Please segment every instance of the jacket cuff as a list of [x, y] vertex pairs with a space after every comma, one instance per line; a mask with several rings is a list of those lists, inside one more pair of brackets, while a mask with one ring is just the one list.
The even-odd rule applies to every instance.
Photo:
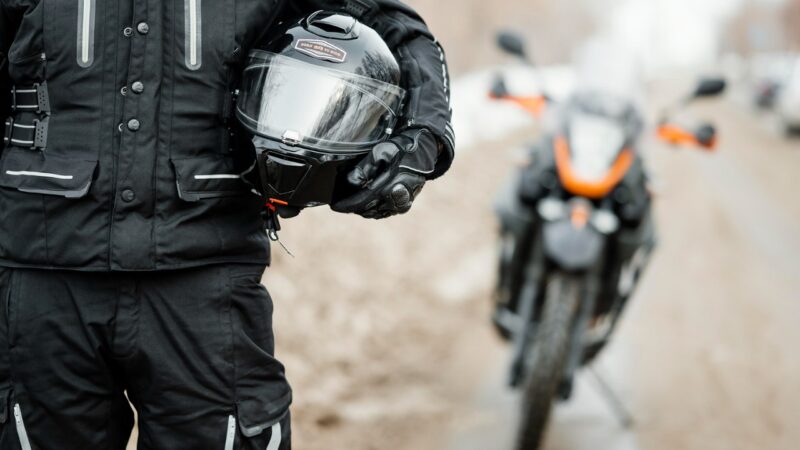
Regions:
[[444, 174], [450, 167], [454, 158], [454, 150], [446, 138], [439, 136], [427, 128], [414, 127], [403, 130], [397, 137], [406, 141], [405, 145], [401, 144], [401, 148], [407, 149], [406, 157], [415, 172], [424, 175], [426, 179], [433, 180]]

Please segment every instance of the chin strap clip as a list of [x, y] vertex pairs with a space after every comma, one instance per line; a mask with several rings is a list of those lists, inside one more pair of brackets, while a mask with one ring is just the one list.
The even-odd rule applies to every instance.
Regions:
[[272, 242], [278, 242], [284, 250], [292, 257], [295, 257], [280, 240], [278, 233], [281, 229], [281, 227], [277, 210], [278, 206], [288, 206], [287, 202], [277, 199], [271, 198], [265, 203], [265, 207], [263, 214], [267, 235]]

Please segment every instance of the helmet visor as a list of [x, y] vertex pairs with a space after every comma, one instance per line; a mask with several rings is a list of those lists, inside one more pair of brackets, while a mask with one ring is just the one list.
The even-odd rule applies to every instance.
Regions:
[[400, 87], [373, 79], [306, 63], [287, 57], [264, 51], [252, 51], [243, 75], [241, 91], [237, 103], [237, 114], [242, 123], [254, 133], [263, 137], [278, 140], [293, 145], [300, 145], [323, 150], [362, 151], [383, 140], [390, 135], [399, 115], [405, 93]]

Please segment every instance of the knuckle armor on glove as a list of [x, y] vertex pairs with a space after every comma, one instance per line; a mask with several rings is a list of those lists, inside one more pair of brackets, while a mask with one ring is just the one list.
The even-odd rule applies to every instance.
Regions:
[[414, 201], [421, 191], [427, 179], [434, 171], [438, 149], [438, 144], [430, 132], [424, 129], [409, 129], [376, 146], [357, 166], [348, 176], [348, 180], [351, 184], [361, 187], [360, 191], [353, 195], [332, 205], [332, 209], [339, 212], [358, 214], [368, 218], [383, 218], [408, 212]]

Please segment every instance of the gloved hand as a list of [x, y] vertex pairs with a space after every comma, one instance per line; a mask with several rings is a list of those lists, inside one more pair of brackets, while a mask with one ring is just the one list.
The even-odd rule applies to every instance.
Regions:
[[422, 189], [428, 176], [434, 172], [439, 147], [435, 137], [427, 129], [408, 129], [377, 145], [348, 175], [348, 182], [354, 186], [361, 188], [354, 194], [331, 205], [331, 209], [337, 212], [358, 214], [366, 218], [381, 219], [409, 211], [413, 202]]

